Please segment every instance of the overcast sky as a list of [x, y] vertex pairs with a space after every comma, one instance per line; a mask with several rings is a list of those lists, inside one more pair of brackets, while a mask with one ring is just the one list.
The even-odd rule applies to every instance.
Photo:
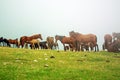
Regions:
[[0, 36], [2, 36], [8, 38], [12, 38], [12, 39], [16, 38], [20, 38], [20, 37], [25, 35], [28, 36], [39, 33], [42, 34], [42, 35], [44, 39], [45, 40], [47, 36], [55, 36], [56, 34], [60, 35], [64, 35], [68, 36], [70, 31], [74, 30], [75, 31], [85, 34], [92, 33], [97, 35], [98, 39], [98, 43], [100, 46], [103, 42], [103, 38], [106, 33], [108, 33], [112, 34], [112, 32], [120, 32], [120, 0], [0, 0]]

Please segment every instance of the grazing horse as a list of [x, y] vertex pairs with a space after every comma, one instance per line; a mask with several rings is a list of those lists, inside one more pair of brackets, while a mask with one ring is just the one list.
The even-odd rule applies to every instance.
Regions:
[[36, 49], [36, 46], [39, 46], [37, 47], [39, 50], [40, 47], [40, 43], [39, 45], [40, 41], [37, 39], [32, 39], [31, 41], [27, 41], [26, 43], [31, 45], [31, 49]]
[[48, 36], [46, 40], [47, 40], [48, 48], [51, 49], [53, 48], [54, 44], [54, 37], [52, 37]]
[[[13, 39], [15, 40], [12, 39], [10, 39], [8, 40], [10, 44], [13, 44], [13, 48], [14, 47], [18, 47], [18, 39]], [[14, 46], [14, 45], [15, 45], [16, 46]]]
[[[0, 46], [5, 46], [10, 47], [10, 45], [9, 41], [5, 38], [1, 37], [0, 40]], [[2, 44], [1, 45], [1, 43], [2, 43]]]
[[108, 49], [109, 44], [113, 43], [112, 42], [112, 36], [110, 34], [106, 34], [104, 37], [104, 39], [103, 50]]
[[108, 44], [107, 50], [109, 51], [107, 52], [120, 52], [120, 40], [114, 40], [112, 43]]
[[64, 47], [64, 51], [66, 51], [65, 43], [66, 44], [70, 44], [74, 46], [74, 39], [71, 37], [62, 36], [56, 35], [55, 38], [56, 40], [55, 42], [56, 44], [58, 40], [60, 40]]
[[75, 39], [76, 47], [76, 48], [79, 52], [80, 48], [80, 45], [83, 44], [89, 44], [90, 43], [91, 44], [90, 47], [92, 51], [94, 46], [95, 48], [95, 52], [97, 47], [97, 51], [99, 51], [98, 44], [97, 43], [97, 39], [96, 35], [92, 34], [83, 34], [76, 32], [72, 31], [68, 33], [70, 34], [69, 35]]
[[113, 39], [113, 40], [118, 39], [120, 40], [120, 33], [116, 33], [114, 32], [112, 33]]
[[20, 43], [23, 49], [24, 44], [28, 41], [31, 41], [32, 39], [36, 39], [40, 38], [42, 41], [42, 37], [41, 34], [37, 34], [33, 35], [28, 37], [29, 36], [22, 36], [20, 39]]
[[5, 38], [3, 40], [3, 46], [11, 47], [10, 46], [10, 45], [9, 41]]

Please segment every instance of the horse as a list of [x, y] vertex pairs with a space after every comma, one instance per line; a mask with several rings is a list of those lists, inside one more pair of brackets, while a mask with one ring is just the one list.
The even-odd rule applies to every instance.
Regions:
[[56, 41], [55, 42], [56, 44], [58, 40], [60, 40], [64, 47], [64, 51], [66, 51], [66, 49], [65, 44], [69, 44], [74, 45], [73, 41], [74, 43], [74, 39], [71, 37], [69, 37], [57, 35], [55, 37]]
[[3, 37], [0, 37], [0, 46], [4, 45], [3, 44]]
[[10, 46], [10, 45], [9, 41], [5, 38], [3, 40], [3, 46], [11, 47]]
[[[35, 45], [35, 49], [39, 48], [40, 45], [41, 50], [42, 49], [48, 49], [47, 42], [48, 41], [42, 41], [44, 42], [39, 42], [39, 45], [38, 44], [38, 43], [33, 44]], [[30, 47], [32, 50], [32, 45], [30, 43]]]
[[8, 39], [9, 43], [14, 45], [12, 46], [14, 47], [18, 47], [18, 38], [16, 39], [12, 40], [14, 39]]
[[112, 42], [112, 36], [109, 34], [105, 34], [104, 39], [103, 50], [108, 49], [109, 44], [113, 43]]
[[120, 39], [120, 33], [113, 32], [112, 34], [113, 38], [113, 40], [118, 39]]
[[108, 44], [107, 50], [109, 51], [107, 52], [120, 52], [120, 40], [114, 40], [112, 43]]
[[40, 42], [39, 44], [42, 50], [43, 49], [48, 49], [47, 42], [48, 41], [42, 41], [44, 42]]
[[32, 39], [31, 41], [27, 41], [26, 43], [31, 45], [31, 49], [36, 49], [36, 45], [37, 45], [39, 50], [40, 46], [40, 43], [39, 45], [40, 41], [37, 39]]
[[48, 48], [51, 49], [53, 48], [54, 44], [54, 37], [52, 37], [48, 36], [46, 40], [48, 45]]
[[31, 41], [32, 39], [36, 39], [40, 38], [42, 41], [42, 37], [41, 34], [34, 34], [36, 35], [28, 36], [22, 36], [20, 39], [20, 43], [23, 49], [24, 44], [28, 41]]
[[53, 48], [56, 49], [60, 50], [59, 49], [59, 47], [57, 42], [54, 42], [53, 44]]
[[99, 51], [98, 45], [97, 42], [97, 36], [93, 34], [82, 34], [77, 32], [71, 31], [70, 33], [69, 31], [69, 35], [75, 39], [76, 49], [76, 50], [80, 51], [80, 45], [83, 44], [89, 44], [90, 43], [91, 44], [90, 47], [92, 51], [94, 46], [95, 48], [95, 52], [97, 47], [97, 51]]

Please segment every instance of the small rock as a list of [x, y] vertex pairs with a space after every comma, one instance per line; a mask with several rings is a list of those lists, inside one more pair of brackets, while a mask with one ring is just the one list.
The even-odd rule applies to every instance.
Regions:
[[50, 56], [50, 58], [55, 58], [55, 56]]
[[45, 58], [45, 60], [48, 60], [48, 58]]
[[106, 62], [110, 62], [110, 60], [106, 60]]
[[44, 55], [45, 56], [47, 56], [46, 52]]
[[82, 62], [84, 61], [82, 60], [76, 60]]
[[34, 62], [39, 62], [36, 60], [34, 60]]

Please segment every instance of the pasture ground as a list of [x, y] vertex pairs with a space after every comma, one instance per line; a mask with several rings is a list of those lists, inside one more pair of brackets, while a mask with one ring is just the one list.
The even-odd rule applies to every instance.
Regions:
[[50, 50], [36, 50], [24, 49], [10, 48], [4, 47], [0, 47], [0, 80], [120, 80], [120, 53], [111, 53], [103, 51], [97, 52], [75, 52], [65, 51], [67, 52], [62, 51]]

